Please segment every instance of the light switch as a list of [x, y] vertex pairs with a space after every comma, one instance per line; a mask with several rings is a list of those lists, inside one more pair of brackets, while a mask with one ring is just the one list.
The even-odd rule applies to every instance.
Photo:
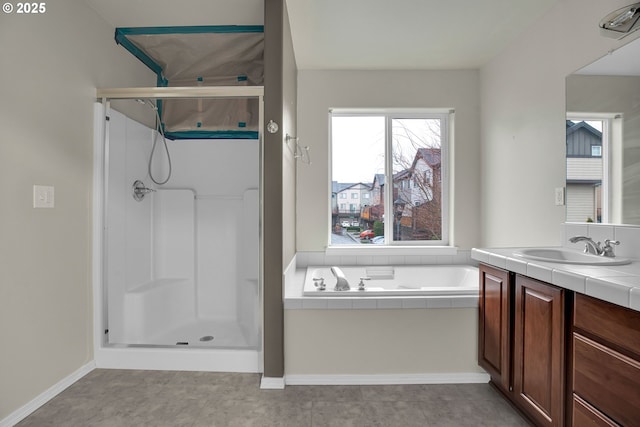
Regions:
[[49, 186], [33, 185], [33, 208], [54, 208], [54, 186]]

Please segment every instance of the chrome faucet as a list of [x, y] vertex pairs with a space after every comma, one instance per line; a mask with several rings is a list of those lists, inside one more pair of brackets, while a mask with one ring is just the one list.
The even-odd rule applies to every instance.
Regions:
[[330, 270], [337, 280], [337, 282], [334, 288], [335, 291], [346, 291], [350, 290], [350, 287], [346, 278], [344, 274], [341, 269], [335, 266], [333, 266]]
[[590, 237], [582, 236], [575, 236], [568, 239], [572, 243], [582, 242], [581, 241], [585, 242], [585, 247], [584, 252], [596, 255], [608, 257], [615, 257], [614, 248], [610, 245], [619, 245], [621, 242], [613, 240], [606, 239], [603, 246], [601, 246], [601, 243], [593, 241]]

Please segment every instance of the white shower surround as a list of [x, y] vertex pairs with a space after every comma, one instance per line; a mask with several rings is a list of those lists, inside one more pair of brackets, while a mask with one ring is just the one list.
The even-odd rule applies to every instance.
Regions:
[[[118, 225], [109, 227], [106, 237], [108, 248], [106, 277], [109, 287], [108, 339], [103, 342], [98, 325], [96, 333], [96, 363], [100, 367], [260, 372], [262, 368], [259, 273], [259, 143], [255, 140], [197, 141], [168, 141], [173, 163], [173, 176], [167, 185], [155, 187], [149, 178], [146, 168], [152, 140], [152, 131], [115, 111], [110, 111], [109, 136], [111, 140], [124, 137], [128, 142], [124, 148], [111, 145], [108, 189], [110, 196], [105, 220]], [[138, 203], [131, 196], [131, 185], [135, 179], [142, 179], [146, 186], [157, 189]], [[190, 347], [168, 348], [141, 348], [130, 344], [167, 346], [188, 340]], [[230, 158], [239, 159], [245, 167], [240, 175], [237, 166]], [[200, 335], [214, 335], [214, 341], [199, 342]], [[101, 105], [96, 103], [96, 120], [102, 120]], [[100, 149], [96, 149], [96, 163], [101, 163]], [[102, 170], [96, 167], [96, 182]], [[168, 301], [174, 309], [168, 310]]]

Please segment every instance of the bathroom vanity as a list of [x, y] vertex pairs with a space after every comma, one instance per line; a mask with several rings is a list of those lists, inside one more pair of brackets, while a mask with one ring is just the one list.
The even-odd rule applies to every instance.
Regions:
[[[566, 265], [522, 260], [508, 250], [474, 250], [472, 257], [480, 261], [480, 266], [478, 363], [490, 374], [492, 384], [524, 414], [536, 426], [625, 426], [640, 425], [640, 311], [586, 294], [598, 294], [593, 276], [595, 268], [584, 269], [585, 275], [581, 276], [579, 268], [571, 268]], [[623, 270], [632, 278], [638, 270], [637, 266], [629, 265]]]

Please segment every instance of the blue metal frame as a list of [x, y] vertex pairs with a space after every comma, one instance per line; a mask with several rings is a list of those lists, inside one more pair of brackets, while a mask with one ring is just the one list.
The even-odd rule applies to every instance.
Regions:
[[[260, 25], [245, 26], [237, 25], [226, 25], [222, 26], [176, 26], [115, 28], [115, 42], [121, 45], [136, 57], [157, 75], [157, 87], [168, 87], [168, 81], [163, 75], [163, 70], [161, 66], [129, 40], [128, 36], [133, 35], [185, 34], [223, 33], [264, 33], [264, 26]], [[184, 131], [180, 132], [165, 132], [166, 137], [172, 139], [258, 139], [258, 132], [248, 131]], [[158, 113], [162, 118], [162, 100], [157, 100]], [[246, 80], [246, 76], [238, 76], [239, 81]]]
[[187, 131], [165, 132], [165, 137], [172, 140], [181, 139], [258, 139], [259, 135], [258, 131], [234, 131], [231, 130], [227, 131]]

